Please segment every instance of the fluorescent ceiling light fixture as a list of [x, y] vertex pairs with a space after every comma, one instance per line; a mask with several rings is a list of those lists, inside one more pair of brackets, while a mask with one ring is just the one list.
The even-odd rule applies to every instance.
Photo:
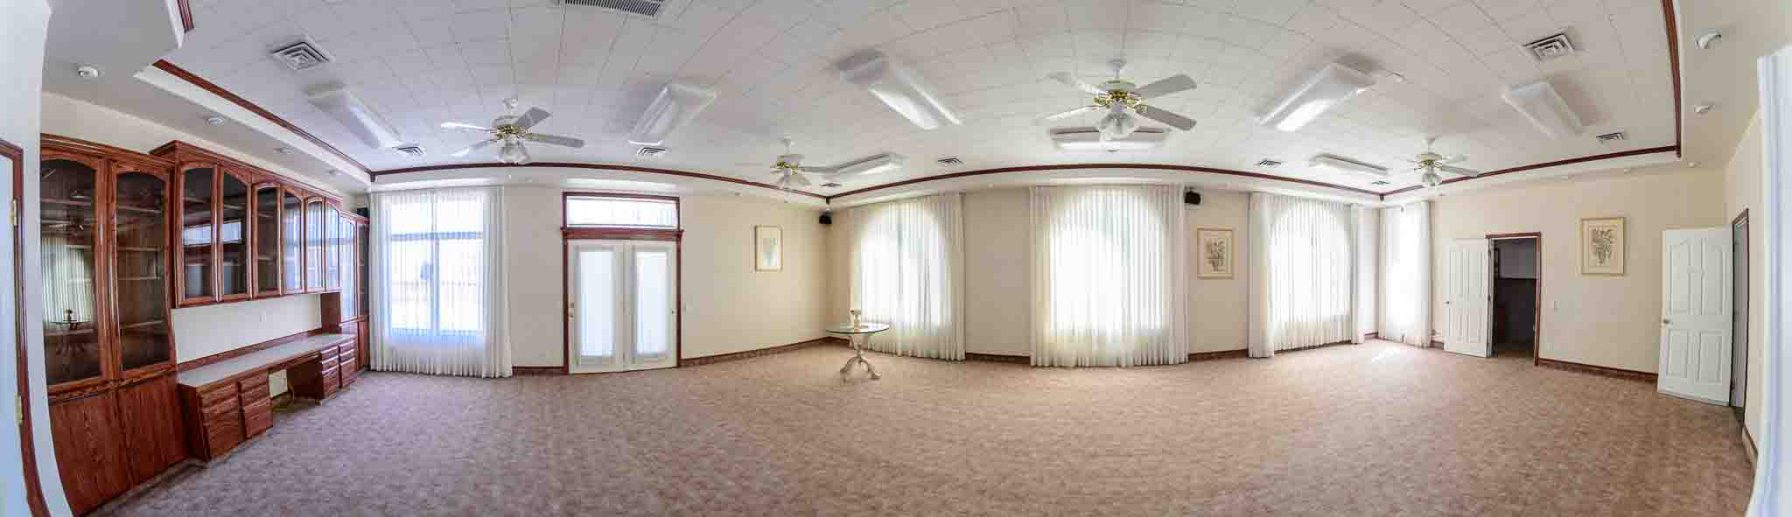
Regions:
[[836, 65], [843, 79], [867, 90], [889, 107], [918, 127], [925, 130], [935, 129], [944, 124], [961, 125], [960, 120], [933, 92], [920, 76], [902, 64], [876, 50], [866, 50], [841, 60]]
[[1566, 103], [1550, 83], [1545, 80], [1511, 89], [1502, 93], [1503, 100], [1526, 117], [1538, 129], [1551, 138], [1561, 138], [1581, 133], [1583, 126], [1582, 121]]
[[1385, 178], [1389, 176], [1388, 168], [1370, 164], [1347, 158], [1330, 154], [1320, 154], [1310, 158], [1309, 167], [1324, 169], [1353, 174], [1366, 175], [1376, 178]]
[[892, 153], [883, 153], [877, 155], [838, 166], [837, 169], [840, 174], [854, 176], [873, 175], [896, 171], [902, 167], [905, 160], [903, 156]]
[[1297, 131], [1330, 109], [1373, 85], [1376, 81], [1370, 76], [1360, 71], [1335, 63], [1328, 63], [1303, 84], [1283, 98], [1275, 107], [1260, 117], [1258, 121], [1261, 125], [1272, 126], [1279, 130], [1288, 132]]
[[635, 145], [657, 146], [662, 144], [667, 135], [679, 127], [690, 122], [703, 110], [716, 99], [717, 93], [712, 89], [677, 81], [673, 81], [666, 85], [647, 109], [630, 134], [628, 142]]
[[337, 86], [307, 94], [310, 103], [336, 120], [368, 146], [380, 149], [395, 147], [404, 143], [397, 131], [376, 112], [369, 107], [345, 87]]
[[1156, 149], [1162, 147], [1168, 135], [1165, 129], [1152, 127], [1138, 128], [1128, 135], [1120, 138], [1102, 139], [1102, 130], [1096, 128], [1080, 127], [1056, 129], [1051, 131], [1051, 137], [1055, 145], [1062, 151], [1142, 151]]

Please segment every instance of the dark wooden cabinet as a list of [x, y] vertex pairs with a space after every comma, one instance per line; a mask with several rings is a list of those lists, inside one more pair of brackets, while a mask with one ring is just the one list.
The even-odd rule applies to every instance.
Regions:
[[102, 391], [55, 402], [50, 406], [50, 413], [53, 429], [53, 443], [57, 456], [57, 464], [66, 498], [74, 514], [84, 514], [128, 490], [132, 485], [126, 466], [124, 437], [120, 424], [116, 394], [111, 391]]
[[118, 390], [119, 406], [129, 463], [130, 478], [133, 484], [147, 480], [188, 457], [188, 452], [185, 446], [174, 375], [159, 375], [138, 383], [127, 385]]

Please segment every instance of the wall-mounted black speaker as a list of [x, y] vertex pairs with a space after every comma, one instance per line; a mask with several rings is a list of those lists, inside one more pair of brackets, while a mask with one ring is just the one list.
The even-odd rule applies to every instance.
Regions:
[[1201, 197], [1200, 193], [1188, 189], [1184, 194], [1184, 201], [1186, 205], [1197, 206], [1201, 203]]
[[823, 212], [819, 218], [819, 223], [822, 225], [830, 225], [834, 222], [831, 216], [831, 212]]

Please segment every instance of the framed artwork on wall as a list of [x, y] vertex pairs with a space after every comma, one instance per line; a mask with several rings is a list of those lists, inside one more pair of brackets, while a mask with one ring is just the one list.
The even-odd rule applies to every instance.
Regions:
[[1199, 253], [1197, 269], [1197, 278], [1234, 278], [1234, 246], [1233, 229], [1201, 228], [1197, 230], [1197, 252]]
[[1626, 249], [1625, 217], [1605, 217], [1603, 218], [1582, 218], [1581, 223], [1581, 271], [1583, 275], [1625, 275]]
[[782, 271], [782, 232], [780, 226], [754, 226], [754, 243], [755, 271]]

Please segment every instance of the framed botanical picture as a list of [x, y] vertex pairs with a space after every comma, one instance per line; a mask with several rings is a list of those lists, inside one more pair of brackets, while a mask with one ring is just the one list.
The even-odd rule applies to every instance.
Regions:
[[1581, 220], [1581, 270], [1583, 275], [1625, 275], [1626, 250], [1627, 248], [1625, 224], [1626, 220], [1622, 217], [1609, 217], [1605, 218], [1586, 218]]
[[780, 226], [754, 226], [754, 243], [755, 271], [782, 271], [782, 232]]
[[1234, 246], [1233, 229], [1202, 228], [1197, 230], [1197, 251], [1198, 255], [1197, 278], [1232, 278], [1234, 274]]

